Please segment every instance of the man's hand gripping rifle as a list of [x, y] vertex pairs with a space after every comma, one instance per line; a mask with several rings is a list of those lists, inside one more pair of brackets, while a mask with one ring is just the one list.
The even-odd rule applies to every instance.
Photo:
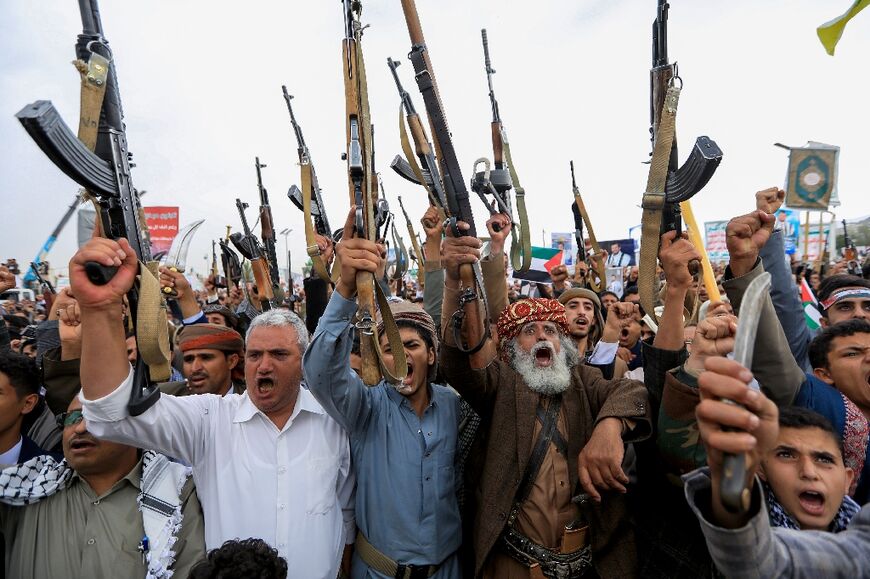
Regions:
[[[106, 237], [113, 239], [126, 238], [141, 263], [150, 267], [141, 267], [138, 280], [127, 295], [130, 317], [139, 339], [140, 353], [134, 368], [133, 386], [128, 408], [131, 415], [139, 415], [155, 403], [160, 394], [155, 383], [169, 379], [168, 339], [159, 286], [155, 273], [157, 265], [152, 259], [151, 249], [144, 234], [145, 226], [138, 193], [131, 180], [131, 154], [128, 149], [115, 65], [108, 42], [104, 36], [97, 0], [78, 0], [83, 29], [76, 42], [76, 56], [86, 69], [82, 91], [83, 98], [78, 138], [68, 127], [50, 101], [37, 101], [23, 108], [16, 116], [39, 147], [59, 169], [89, 192], [95, 198], [99, 211], [99, 228]], [[93, 284], [106, 285], [118, 269], [92, 262], [85, 265], [88, 278]], [[150, 329], [148, 338], [140, 333], [145, 325]], [[93, 95], [100, 94], [95, 102]]]
[[[437, 166], [440, 172], [441, 186], [446, 203], [444, 207], [448, 219], [446, 224], [456, 236], [467, 235], [477, 237], [467, 186], [461, 172], [441, 99], [439, 93], [414, 0], [401, 0], [412, 47], [409, 56], [415, 71], [415, 79], [424, 102], [435, 145], [433, 154], [438, 160]], [[456, 343], [463, 352], [471, 354], [481, 351], [489, 336], [489, 321], [487, 317], [486, 298], [479, 264], [471, 265], [465, 264], [460, 270], [463, 291], [460, 296], [460, 308], [451, 317]], [[434, 189], [438, 180], [434, 173], [429, 173]], [[469, 226], [462, 231], [457, 224], [461, 221]], [[467, 327], [464, 333], [468, 341], [463, 338], [462, 325]]]
[[[346, 104], [347, 162], [350, 201], [354, 209], [354, 236], [376, 242], [379, 236], [376, 212], [379, 208], [377, 175], [374, 169], [373, 133], [370, 114], [365, 69], [361, 46], [362, 28], [359, 19], [362, 4], [355, 0], [343, 0], [345, 34], [342, 42]], [[365, 385], [379, 384], [382, 376], [391, 383], [398, 383], [407, 376], [407, 363], [402, 342], [385, 295], [370, 271], [357, 271], [354, 285], [357, 295], [358, 309], [356, 319], [356, 328], [360, 336], [361, 374]], [[381, 350], [376, 317], [375, 299], [378, 305], [393, 356], [393, 369], [386, 367]]]

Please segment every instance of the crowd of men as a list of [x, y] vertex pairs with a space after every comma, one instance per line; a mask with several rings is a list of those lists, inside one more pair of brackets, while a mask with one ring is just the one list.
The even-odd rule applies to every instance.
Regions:
[[[784, 192], [772, 187], [742, 200], [747, 211], [727, 224], [729, 263], [715, 274], [724, 299], [710, 304], [692, 264], [702, 255], [676, 231], [661, 236], [656, 312], [643, 311], [636, 286], [638, 271], [627, 268], [624, 295], [586, 288], [588, 277], [557, 265], [536, 298], [521, 295], [510, 278], [504, 249], [512, 223], [500, 213], [487, 221], [488, 239], [456, 235], [431, 211], [422, 217], [426, 251], [419, 280], [387, 281], [384, 245], [354, 236], [352, 213], [339, 243], [317, 236], [326, 261], [341, 271], [334, 285], [311, 274], [284, 307], [258, 312], [255, 286], [225, 293], [207, 278], [204, 291], [195, 291], [184, 274], [163, 267], [159, 280], [176, 302], [167, 310], [173, 371], [154, 404], [133, 416], [127, 406], [136, 385], [131, 364], [140, 355], [124, 301], [140, 267], [128, 241], [94, 237], [69, 261], [70, 286], [59, 293], [0, 305], [0, 526], [7, 578], [97, 577], [504, 578], [869, 576], [870, 559], [870, 468], [870, 279], [844, 273], [837, 259], [812, 275], [823, 327], [811, 331], [799, 292], [801, 269], [787, 259], [775, 214], [783, 202]], [[366, 386], [359, 373], [364, 360], [355, 319], [360, 272], [382, 279], [409, 369], [404, 380]], [[728, 455], [745, 459], [745, 509], [733, 511], [721, 492]], [[751, 282], [766, 272], [772, 277], [757, 319], [741, 319], [741, 303]], [[729, 358], [740, 324], [758, 324], [750, 369]], [[468, 303], [461, 269], [479, 264], [488, 300]], [[95, 286], [85, 271], [89, 261], [118, 269], [108, 284]], [[384, 368], [393, 368], [394, 349], [378, 317]], [[17, 285], [15, 273], [0, 265], [0, 294]]]

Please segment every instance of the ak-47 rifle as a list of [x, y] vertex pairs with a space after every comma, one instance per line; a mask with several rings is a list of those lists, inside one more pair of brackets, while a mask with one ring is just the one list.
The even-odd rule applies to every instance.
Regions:
[[[96, 0], [78, 0], [83, 28], [76, 42], [76, 57], [83, 63], [89, 63], [85, 84], [93, 77], [93, 86], [106, 90], [97, 120], [89, 114], [83, 98], [79, 134], [88, 141], [88, 146], [72, 132], [50, 101], [37, 101], [23, 108], [16, 116], [36, 143], [58, 168], [95, 197], [99, 208], [99, 217], [104, 235], [113, 239], [126, 238], [142, 264], [152, 262], [150, 246], [144, 241], [143, 232], [145, 228], [138, 193], [131, 180], [131, 154], [128, 149], [114, 58], [105, 37]], [[170, 369], [165, 355], [168, 351], [165, 319], [161, 325], [156, 321], [164, 315], [161, 307], [159, 285], [152, 271], [140, 267], [141, 278], [127, 295], [133, 325], [138, 328], [146, 324], [158, 332], [158, 338], [146, 347], [140, 337], [140, 354], [134, 368], [133, 386], [128, 408], [131, 415], [139, 415], [155, 403], [160, 394], [155, 383], [169, 379]], [[107, 284], [118, 269], [91, 262], [86, 265], [87, 276], [94, 284]], [[140, 309], [140, 298], [147, 294], [150, 299]]]
[[[350, 201], [355, 210], [355, 236], [375, 242], [379, 238], [376, 214], [378, 203], [378, 186], [373, 157], [373, 133], [368, 98], [365, 68], [361, 45], [362, 27], [360, 23], [361, 3], [357, 0], [343, 0], [344, 23], [343, 64], [346, 104], [347, 164]], [[356, 274], [358, 306], [356, 328], [360, 335], [361, 374], [365, 385], [377, 385], [383, 376], [392, 383], [398, 383], [407, 376], [407, 366], [402, 342], [385, 296], [371, 273], [361, 271]], [[376, 298], [393, 355], [393, 369], [388, 369], [384, 364], [379, 341], [375, 305]]]
[[403, 204], [401, 196], [398, 196], [399, 205], [406, 220], [406, 225], [412, 245], [413, 253], [410, 257], [417, 262], [417, 278], [420, 289], [424, 287], [425, 274], [424, 269], [424, 263], [425, 259], [422, 252], [421, 247], [414, 229], [413, 224]]
[[[403, 239], [396, 229], [395, 224], [395, 216], [389, 208], [386, 198], [383, 182], [378, 175], [379, 188], [381, 193], [379, 200], [388, 214], [383, 229], [384, 239], [389, 232], [393, 242], [395, 261], [395, 266], [392, 273], [391, 278], [395, 280], [402, 280], [408, 269], [408, 261], [409, 261], [407, 249]], [[397, 291], [397, 295], [403, 298], [402, 292]]]
[[281, 86], [297, 142], [297, 146], [301, 175], [302, 190], [294, 185], [288, 190], [288, 197], [291, 201], [304, 215], [307, 252], [312, 261], [315, 273], [329, 283], [332, 275], [327, 264], [323, 263], [320, 250], [315, 240], [314, 233], [331, 238], [333, 233], [330, 227], [322, 196], [321, 190], [309, 149], [306, 143], [300, 126], [297, 122], [292, 107], [291, 101], [294, 97], [288, 93], [286, 86]]
[[56, 297], [56, 291], [52, 283], [43, 277], [39, 270], [39, 265], [35, 262], [30, 262], [30, 273], [37, 282], [46, 305], [46, 310], [50, 311]]
[[230, 235], [230, 240], [240, 253], [249, 260], [260, 299], [260, 307], [262, 311], [269, 310], [274, 306], [279, 305], [272, 290], [273, 286], [270, 274], [270, 267], [258, 240], [252, 233], [247, 221], [245, 210], [249, 205], [236, 198], [236, 204], [242, 224], [244, 233], [234, 233]]
[[217, 256], [216, 251], [216, 241], [212, 239], [212, 257], [211, 272], [214, 282], [216, 288], [227, 288], [227, 279], [219, 273]]
[[[401, 63], [388, 57], [387, 62], [396, 84], [401, 100], [399, 115], [400, 134], [403, 150], [407, 160], [397, 154], [390, 166], [398, 174], [409, 181], [423, 186], [427, 191], [430, 204], [440, 209], [443, 214], [447, 213], [447, 200], [442, 183], [433, 145], [427, 137], [424, 126], [409, 94], [404, 88], [398, 75], [397, 70]], [[407, 129], [406, 122], [409, 127], [414, 144], [414, 150], [412, 151]], [[402, 113], [403, 108], [405, 113], [404, 119]]]
[[[525, 189], [521, 186], [512, 158], [509, 142], [500, 114], [499, 106], [495, 96], [492, 78], [496, 71], [492, 69], [486, 28], [481, 31], [487, 81], [492, 112], [491, 131], [494, 168], [487, 172], [476, 172], [471, 184], [491, 212], [496, 209], [485, 198], [485, 193], [492, 193], [500, 212], [506, 213], [511, 219], [512, 223], [511, 235], [512, 239], [511, 254], [512, 267], [515, 271], [524, 272], [528, 270], [531, 264], [531, 242], [525, 200]], [[514, 218], [509, 192], [512, 187], [514, 189], [519, 221]]]
[[[448, 225], [456, 236], [466, 235], [477, 237], [467, 186], [461, 172], [423, 34], [422, 29], [414, 0], [401, 0], [403, 10], [412, 46], [409, 56], [415, 71], [415, 79], [424, 102], [435, 144], [435, 155], [438, 160], [448, 219]], [[460, 309], [452, 315], [452, 324], [458, 348], [465, 353], [473, 354], [483, 347], [489, 336], [489, 322], [487, 315], [486, 298], [479, 263], [473, 266], [465, 265], [459, 268], [463, 290], [459, 298]], [[479, 340], [475, 340], [478, 336], [471, 336], [470, 343], [466, 343], [461, 331], [466, 316], [470, 318], [470, 328], [479, 331]], [[457, 221], [468, 223], [469, 229], [463, 232], [456, 225]], [[482, 298], [484, 308], [478, 308], [478, 298]], [[429, 174], [435, 182], [434, 174]]]
[[280, 283], [280, 274], [277, 257], [276, 246], [276, 238], [271, 209], [269, 203], [268, 193], [262, 182], [261, 168], [267, 167], [261, 163], [258, 157], [255, 157], [255, 164], [260, 204], [259, 215], [262, 245], [264, 250], [264, 256], [267, 261], [272, 294], [274, 303], [283, 303], [284, 293]]
[[228, 225], [225, 239], [218, 240], [221, 250], [221, 261], [228, 290], [236, 287], [240, 287], [239, 283], [241, 279], [242, 275], [241, 265], [238, 257], [234, 251], [229, 246], [231, 227]]
[[[572, 187], [575, 202], [571, 205], [574, 216], [575, 226], [575, 237], [578, 249], [578, 259], [586, 263], [588, 267], [586, 275], [586, 286], [596, 292], [602, 292], [606, 286], [605, 265], [601, 255], [601, 251], [595, 235], [579, 189], [576, 183], [573, 159], [570, 164]], [[583, 232], [584, 222], [589, 236], [593, 255], [589, 256], [586, 251]]]
[[844, 249], [843, 256], [847, 261], [847, 269], [849, 274], [858, 276], [862, 276], [862, 269], [857, 260], [858, 258], [858, 253], [856, 248], [848, 233], [846, 221], [844, 218], [842, 222], [844, 234]]
[[640, 256], [639, 288], [642, 307], [654, 317], [654, 303], [656, 262], [661, 234], [673, 230], [682, 231], [682, 224], [679, 203], [687, 201], [707, 184], [721, 161], [723, 154], [714, 141], [705, 136], [698, 137], [687, 161], [679, 167], [675, 130], [675, 120], [682, 80], [677, 73], [677, 64], [669, 62], [667, 40], [667, 14], [669, 6], [666, 0], [657, 0], [657, 16], [653, 24], [653, 64], [650, 75], [651, 91], [650, 111], [653, 148], [647, 185], [643, 200], [642, 236]]

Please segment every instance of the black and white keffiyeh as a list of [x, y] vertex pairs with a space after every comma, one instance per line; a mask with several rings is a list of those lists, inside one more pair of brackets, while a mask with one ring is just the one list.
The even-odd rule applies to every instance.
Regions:
[[[163, 455], [150, 450], [143, 453], [140, 492], [137, 501], [142, 516], [145, 533], [150, 543], [149, 548], [145, 553], [148, 566], [147, 579], [169, 579], [174, 573], [170, 568], [175, 559], [174, 547], [182, 520], [180, 492], [192, 472], [190, 468], [171, 461]], [[50, 456], [42, 455], [21, 464], [8, 467], [0, 471], [0, 502], [15, 506], [23, 506], [35, 503], [66, 489], [70, 483], [74, 472], [65, 459], [59, 462]]]

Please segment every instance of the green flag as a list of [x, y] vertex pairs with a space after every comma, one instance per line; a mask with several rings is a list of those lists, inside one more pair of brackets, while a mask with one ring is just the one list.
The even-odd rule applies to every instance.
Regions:
[[862, 10], [870, 4], [870, 0], [856, 0], [847, 12], [836, 18], [818, 27], [817, 32], [819, 38], [829, 55], [834, 55], [835, 48], [841, 37], [847, 23]]

